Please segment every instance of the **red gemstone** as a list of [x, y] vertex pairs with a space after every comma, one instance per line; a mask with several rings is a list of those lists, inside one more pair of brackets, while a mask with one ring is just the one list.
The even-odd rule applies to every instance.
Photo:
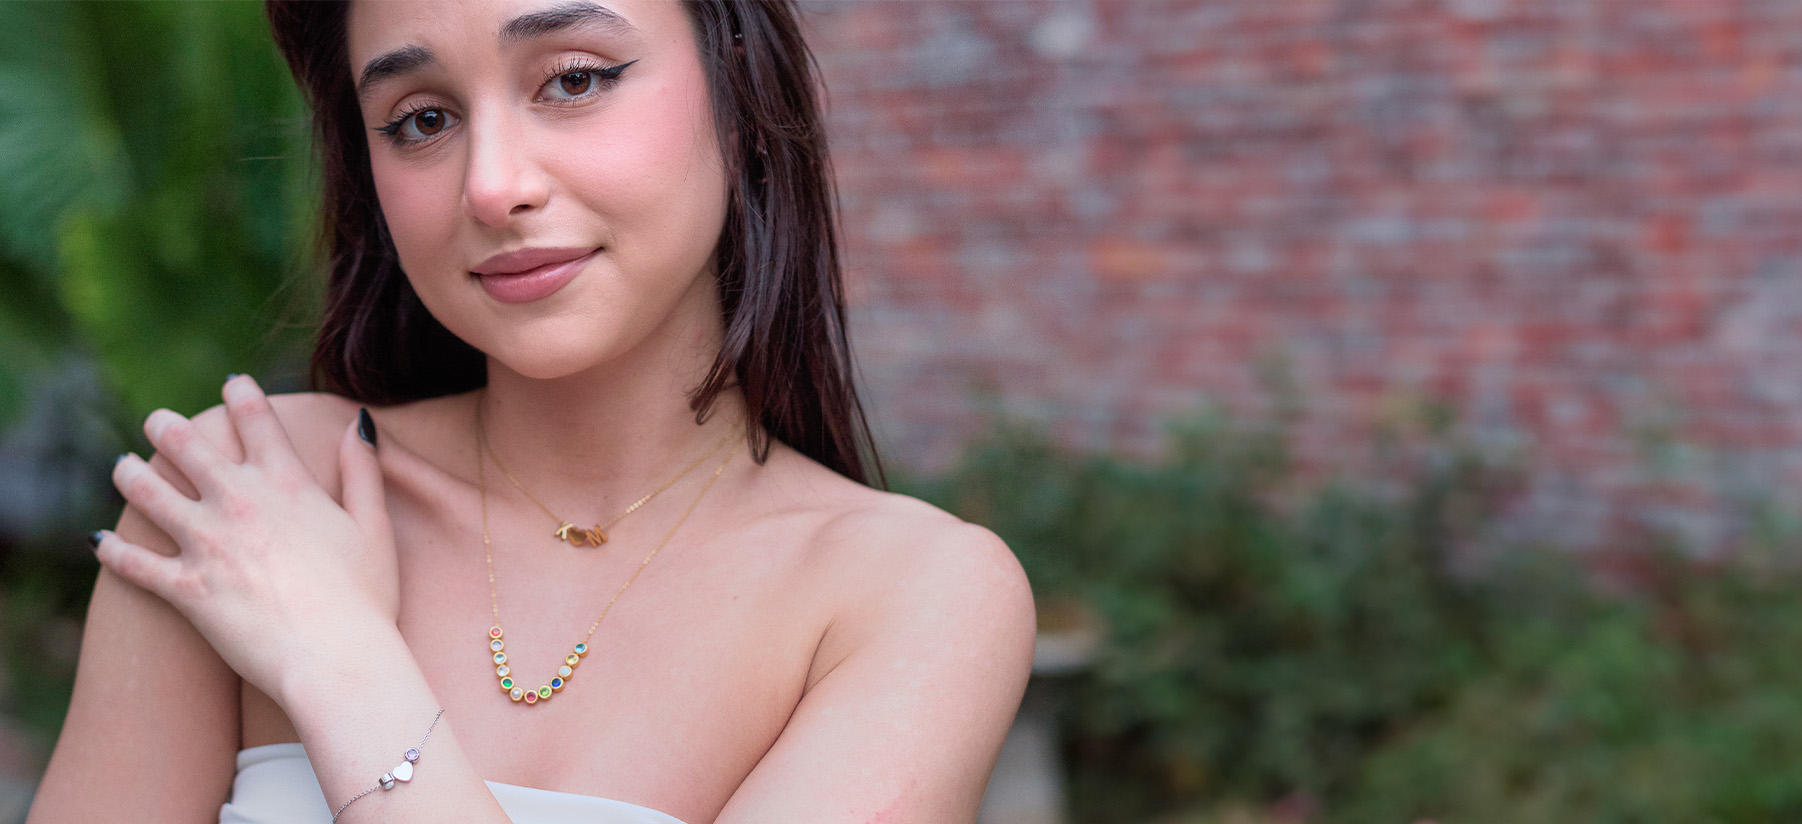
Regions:
[[535, 704], [538, 699], [538, 693], [535, 691], [529, 691], [525, 693], [524, 699], [529, 704]]
[[502, 631], [500, 627], [496, 626], [490, 629], [490, 634], [492, 638], [502, 638]]

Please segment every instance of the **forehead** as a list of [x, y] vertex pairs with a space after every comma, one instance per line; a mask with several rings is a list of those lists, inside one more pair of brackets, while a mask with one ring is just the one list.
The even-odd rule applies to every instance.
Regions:
[[496, 53], [546, 35], [561, 32], [606, 33], [621, 37], [638, 36], [665, 43], [689, 35], [686, 16], [677, 0], [353, 0], [347, 18], [347, 43], [353, 78], [375, 57], [411, 47], [422, 47], [437, 53], [471, 54]]

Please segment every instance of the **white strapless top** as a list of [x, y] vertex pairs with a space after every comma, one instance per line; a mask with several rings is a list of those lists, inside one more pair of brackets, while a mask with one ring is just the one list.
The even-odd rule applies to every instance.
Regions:
[[[332, 814], [301, 743], [279, 743], [240, 750], [235, 761], [237, 768], [230, 800], [220, 808], [220, 824], [329, 824]], [[579, 822], [598, 824], [683, 824], [677, 818], [649, 808], [610, 799], [486, 781], [486, 785], [514, 824], [568, 824]]]

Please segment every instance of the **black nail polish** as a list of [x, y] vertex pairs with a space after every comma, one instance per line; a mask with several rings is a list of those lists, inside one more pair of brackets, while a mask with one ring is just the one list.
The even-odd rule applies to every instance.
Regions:
[[104, 531], [95, 531], [90, 533], [87, 537], [88, 544], [91, 549], [97, 548], [104, 538]]
[[357, 435], [372, 448], [377, 447], [377, 434], [375, 425], [366, 408], [359, 408]]

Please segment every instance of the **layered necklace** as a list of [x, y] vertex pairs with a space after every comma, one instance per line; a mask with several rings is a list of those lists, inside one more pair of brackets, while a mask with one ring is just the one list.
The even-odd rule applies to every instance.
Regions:
[[[730, 450], [687, 507], [607, 603], [583, 637], [565, 657], [552, 678], [535, 688], [522, 687], [514, 677], [505, 647], [495, 587], [491, 543], [487, 514], [484, 455], [494, 458], [486, 438], [479, 403], [476, 412], [477, 455], [483, 541], [494, 621], [489, 633], [489, 645], [495, 672], [502, 690], [512, 701], [532, 705], [549, 699], [564, 688], [589, 651], [588, 642], [619, 597], [626, 591], [682, 525], [738, 452]], [[733, 438], [729, 436], [658, 489], [638, 500], [605, 526], [610, 526], [668, 488], [696, 466], [718, 452]], [[569, 541], [564, 533], [573, 530], [568, 523], [552, 514], [563, 525], [555, 536]], [[508, 474], [510, 481], [550, 515], [550, 511], [528, 493]], [[594, 544], [607, 540], [602, 533]], [[571, 540], [572, 545], [583, 546], [580, 542]], [[598, 533], [604, 527], [597, 527], [593, 530]]]

